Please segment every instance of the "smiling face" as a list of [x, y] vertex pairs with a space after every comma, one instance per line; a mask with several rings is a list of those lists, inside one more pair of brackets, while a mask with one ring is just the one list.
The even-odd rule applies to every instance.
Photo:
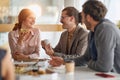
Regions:
[[35, 23], [35, 19], [36, 19], [34, 14], [30, 14], [23, 22], [22, 24], [27, 28], [33, 27], [33, 26]]
[[34, 12], [29, 9], [22, 9], [19, 14], [18, 17], [18, 22], [20, 26], [20, 28], [18, 29], [24, 28], [22, 29], [26, 29], [32, 27], [34, 27], [32, 26], [36, 23], [35, 22], [36, 17]]
[[63, 24], [62, 28], [63, 26], [63, 29], [68, 29], [71, 24], [71, 17], [67, 15], [67, 11], [63, 11], [61, 15], [61, 20], [59, 21]]
[[89, 15], [85, 15], [83, 11], [81, 14], [82, 18], [82, 22], [85, 24], [87, 29], [89, 30], [93, 29], [92, 28]]

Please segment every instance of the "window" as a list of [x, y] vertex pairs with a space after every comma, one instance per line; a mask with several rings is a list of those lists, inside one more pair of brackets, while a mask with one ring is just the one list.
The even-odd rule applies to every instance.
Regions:
[[36, 22], [38, 24], [54, 24], [59, 23], [59, 17], [62, 5], [64, 5], [63, 2], [63, 0], [4, 0], [3, 3], [0, 3], [1, 4], [0, 7], [0, 23], [6, 24], [13, 23], [17, 22], [17, 17], [20, 10], [24, 8], [29, 8], [33, 10], [36, 14], [37, 17]]

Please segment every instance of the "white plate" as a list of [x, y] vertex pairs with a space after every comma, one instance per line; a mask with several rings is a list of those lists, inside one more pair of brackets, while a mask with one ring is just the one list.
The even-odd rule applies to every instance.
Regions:
[[51, 65], [47, 66], [52, 69], [59, 69], [57, 70], [65, 69], [65, 65], [63, 65], [56, 67], [52, 67]]
[[52, 67], [50, 64], [47, 69], [54, 72], [61, 73], [65, 73], [65, 65], [62, 65], [58, 67]]
[[20, 61], [22, 62], [15, 61], [14, 64], [17, 65], [22, 64], [26, 64], [31, 65], [37, 63], [35, 62], [26, 62]]
[[45, 59], [35, 59], [28, 61], [14, 61], [15, 66], [16, 65], [19, 64], [17, 65], [22, 64], [26, 64], [31, 65], [36, 63], [37, 61], [38, 65], [45, 65], [45, 63], [50, 59], [43, 58]]

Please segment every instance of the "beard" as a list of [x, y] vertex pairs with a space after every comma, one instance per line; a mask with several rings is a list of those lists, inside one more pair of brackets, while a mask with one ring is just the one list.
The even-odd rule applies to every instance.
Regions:
[[89, 22], [85, 19], [84, 23], [85, 23], [87, 29], [90, 30], [91, 30], [92, 26], [91, 28], [91, 23]]
[[62, 28], [65, 29], [65, 25], [63, 23]]
[[69, 25], [64, 23], [62, 25], [63, 30], [64, 29], [68, 29], [69, 27]]

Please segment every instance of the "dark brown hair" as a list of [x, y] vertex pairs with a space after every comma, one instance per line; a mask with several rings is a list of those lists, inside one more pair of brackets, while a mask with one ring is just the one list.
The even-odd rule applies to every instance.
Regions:
[[79, 23], [83, 23], [81, 22], [82, 20], [81, 21], [82, 18], [79, 12], [76, 8], [72, 7], [67, 7], [63, 9], [62, 12], [65, 11], [66, 11], [68, 16], [74, 16], [76, 24], [77, 26], [78, 24]]
[[14, 30], [21, 29], [22, 22], [31, 14], [35, 14], [29, 9], [22, 9], [19, 14], [18, 17], [18, 23], [16, 23], [13, 29]]
[[88, 1], [84, 3], [82, 7], [83, 7], [83, 12], [85, 13], [85, 17], [88, 13], [94, 20], [99, 21], [104, 18], [107, 12], [107, 8], [105, 6], [101, 1], [95, 0], [88, 0]]

